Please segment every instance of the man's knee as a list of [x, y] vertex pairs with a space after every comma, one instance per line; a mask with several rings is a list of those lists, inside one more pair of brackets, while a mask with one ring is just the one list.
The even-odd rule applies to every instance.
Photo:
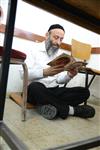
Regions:
[[87, 100], [90, 96], [90, 90], [88, 88], [84, 88], [84, 92]]
[[45, 87], [42, 83], [36, 82], [32, 82], [28, 87], [28, 89], [34, 91], [32, 90], [36, 91], [41, 89]]

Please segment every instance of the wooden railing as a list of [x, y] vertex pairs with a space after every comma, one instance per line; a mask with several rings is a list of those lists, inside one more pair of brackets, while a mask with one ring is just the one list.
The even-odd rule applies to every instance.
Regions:
[[[29, 32], [21, 29], [15, 28], [14, 32], [14, 36], [20, 38], [25, 39], [31, 41], [37, 42], [41, 42], [46, 39], [45, 38], [45, 37], [40, 35]], [[66, 43], [62, 43], [61, 46], [62, 49], [66, 50], [71, 51], [71, 45]], [[100, 47], [92, 47], [92, 54], [100, 54]], [[5, 33], [5, 26], [6, 25], [2, 24], [0, 26], [0, 33]]]

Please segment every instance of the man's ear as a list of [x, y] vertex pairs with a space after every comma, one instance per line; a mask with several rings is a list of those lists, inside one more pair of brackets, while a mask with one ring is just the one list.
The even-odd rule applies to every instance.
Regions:
[[49, 32], [46, 32], [45, 37], [45, 39], [48, 39], [49, 35]]

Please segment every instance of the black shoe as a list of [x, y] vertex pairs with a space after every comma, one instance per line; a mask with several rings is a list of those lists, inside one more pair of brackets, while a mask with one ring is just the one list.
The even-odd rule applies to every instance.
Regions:
[[38, 106], [37, 109], [38, 113], [40, 114], [45, 118], [49, 120], [53, 120], [57, 115], [57, 111], [56, 107], [49, 104], [47, 105]]
[[86, 105], [79, 105], [81, 106], [74, 107], [74, 116], [77, 116], [83, 118], [90, 118], [94, 117], [95, 113], [95, 109], [93, 107]]

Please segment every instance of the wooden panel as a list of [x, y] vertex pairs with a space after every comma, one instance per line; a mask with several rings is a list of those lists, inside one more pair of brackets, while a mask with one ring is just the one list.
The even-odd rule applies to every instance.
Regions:
[[91, 15], [96, 18], [99, 19], [100, 19], [100, 0], [64, 0], [65, 2], [75, 7], [76, 8], [77, 8], [86, 13], [89, 15]]
[[[16, 28], [15, 28], [14, 32], [14, 36], [16, 36], [16, 37], [28, 40], [36, 42], [42, 42], [45, 38], [44, 37], [30, 32], [26, 31]], [[0, 27], [0, 32], [3, 33], [5, 32], [5, 25], [1, 24]]]

